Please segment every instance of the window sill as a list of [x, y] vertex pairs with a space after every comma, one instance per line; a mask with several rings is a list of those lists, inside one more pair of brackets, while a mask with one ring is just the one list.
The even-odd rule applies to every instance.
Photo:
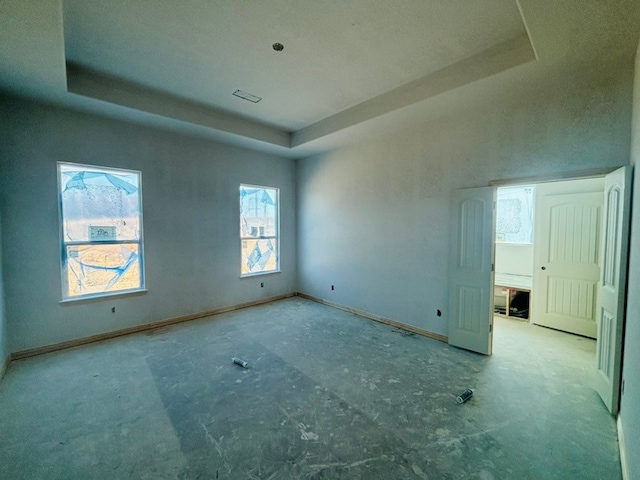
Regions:
[[113, 299], [114, 297], [133, 296], [145, 294], [149, 291], [143, 288], [144, 289], [125, 290], [116, 292], [95, 294], [86, 295], [65, 299], [60, 301], [59, 304], [63, 305], [80, 304], [80, 303], [93, 302], [106, 299]]
[[274, 271], [262, 272], [257, 272], [245, 274], [241, 274], [239, 278], [248, 278], [252, 277], [268, 275], [281, 273], [281, 270], [272, 270]]

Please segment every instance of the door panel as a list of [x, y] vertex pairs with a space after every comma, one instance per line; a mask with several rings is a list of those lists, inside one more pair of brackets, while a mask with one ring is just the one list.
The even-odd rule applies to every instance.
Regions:
[[493, 281], [494, 191], [492, 187], [459, 190], [453, 194], [452, 245], [450, 265], [450, 295], [449, 344], [487, 355], [491, 354], [492, 335]]
[[601, 222], [603, 198], [602, 191], [585, 193], [561, 193], [544, 195], [538, 204], [539, 208], [536, 217], [534, 288], [534, 306], [532, 318], [533, 323], [593, 338], [596, 337], [597, 324], [598, 284], [600, 272], [600, 254]]
[[624, 328], [624, 312], [626, 289], [626, 271], [628, 248], [630, 201], [631, 191], [631, 166], [617, 170], [606, 176], [604, 205], [602, 259], [603, 266], [600, 282], [600, 303], [596, 352], [597, 362], [596, 389], [610, 412], [615, 415], [618, 410], [620, 386], [620, 375], [622, 352], [622, 340]]
[[595, 303], [597, 296], [597, 283], [572, 279], [549, 276], [548, 281], [547, 306], [547, 313], [560, 316], [571, 317], [581, 320], [587, 320], [592, 321], [595, 317], [596, 307]]

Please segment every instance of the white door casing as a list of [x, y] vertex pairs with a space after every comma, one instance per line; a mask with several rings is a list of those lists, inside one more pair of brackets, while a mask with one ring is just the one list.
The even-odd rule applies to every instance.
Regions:
[[603, 217], [602, 266], [599, 285], [600, 295], [600, 304], [598, 315], [596, 355], [597, 372], [596, 377], [596, 389], [610, 412], [614, 414], [618, 412], [621, 376], [622, 342], [624, 329], [628, 247], [629, 233], [632, 166], [625, 166], [605, 176], [604, 213]]
[[448, 338], [449, 344], [490, 356], [492, 347], [493, 301], [493, 276], [495, 207], [493, 187], [481, 187], [454, 191], [452, 206], [452, 239], [450, 263], [450, 281], [449, 288], [450, 302], [449, 331]]
[[534, 246], [534, 266], [531, 322], [536, 324], [593, 338], [597, 337], [598, 285], [600, 270], [603, 195], [602, 190], [603, 179], [589, 179], [550, 185], [553, 191], [538, 198], [536, 214]]

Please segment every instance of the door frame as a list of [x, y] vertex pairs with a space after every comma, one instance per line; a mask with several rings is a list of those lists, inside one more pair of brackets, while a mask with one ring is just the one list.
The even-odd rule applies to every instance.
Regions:
[[[575, 180], [598, 177], [604, 177], [613, 172], [629, 165], [624, 165], [613, 167], [560, 173], [556, 174], [516, 178], [512, 179], [497, 179], [489, 181], [488, 185], [494, 188], [494, 195], [496, 195], [498, 187], [545, 183]], [[622, 320], [622, 338], [626, 329], [626, 310], [628, 291], [625, 293], [624, 306], [625, 313]], [[617, 361], [622, 364], [623, 349], [619, 348], [615, 353]], [[620, 267], [625, 273], [626, 278], [628, 275], [628, 256], [627, 254], [626, 263]], [[493, 247], [495, 252], [495, 234]], [[630, 234], [630, 229], [628, 229], [627, 238]], [[633, 181], [629, 187], [633, 189]], [[625, 239], [628, 243], [629, 238]], [[531, 295], [535, 295], [534, 291]], [[493, 336], [491, 340], [493, 343]], [[622, 384], [620, 383], [620, 389]]]

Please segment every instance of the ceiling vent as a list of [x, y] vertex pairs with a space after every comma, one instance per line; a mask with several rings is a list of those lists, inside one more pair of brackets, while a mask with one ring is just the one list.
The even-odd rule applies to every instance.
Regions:
[[241, 90], [237, 90], [232, 94], [235, 96], [251, 102], [253, 103], [257, 103], [262, 100], [262, 98], [248, 93]]

